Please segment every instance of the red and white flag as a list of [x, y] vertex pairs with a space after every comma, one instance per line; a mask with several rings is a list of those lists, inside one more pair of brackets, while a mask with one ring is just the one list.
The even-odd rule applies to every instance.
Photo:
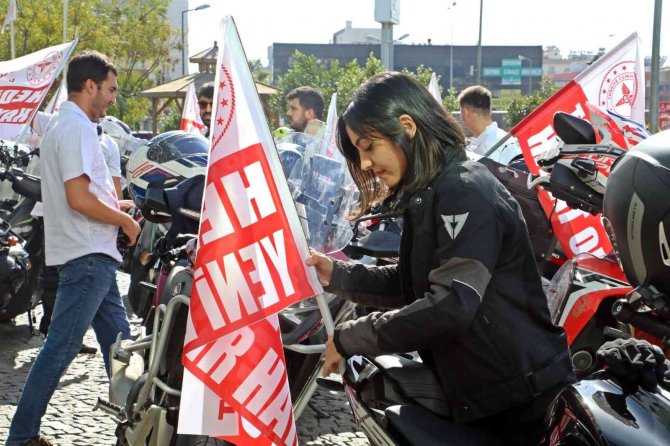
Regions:
[[77, 41], [57, 45], [8, 61], [0, 62], [0, 138], [4, 139], [13, 140], [18, 136], [24, 125], [32, 121], [33, 116], [41, 104], [54, 81], [69, 58], [76, 45]]
[[58, 112], [62, 103], [67, 100], [67, 91], [66, 82], [62, 81], [58, 88], [56, 92], [52, 97], [47, 105], [44, 110], [45, 113], [52, 114]]
[[201, 118], [197, 95], [196, 94], [194, 83], [190, 83], [187, 89], [184, 104], [182, 117], [180, 126], [180, 130], [193, 133], [204, 134], [205, 132], [205, 125]]
[[[543, 153], [555, 144], [556, 135], [552, 127], [553, 117], [556, 112], [561, 111], [588, 119], [590, 115], [585, 103], [595, 104], [600, 108], [609, 110], [637, 122], [644, 122], [645, 91], [644, 64], [640, 52], [641, 42], [636, 32], [600, 58], [552, 96], [509, 131], [518, 138], [526, 162], [532, 174], [538, 174], [539, 167], [536, 161]], [[538, 194], [546, 214], [550, 216], [559, 242], [569, 258], [579, 253], [588, 252], [601, 257], [610, 252], [612, 248], [599, 217], [580, 211], [569, 208], [564, 202], [555, 200], [546, 190], [540, 189]]]
[[2, 29], [1, 32], [4, 33], [5, 29], [6, 26], [12, 23], [16, 20], [17, 15], [16, 0], [10, 0], [9, 3], [7, 14], [3, 23]]
[[186, 370], [182, 392], [179, 432], [219, 436], [238, 445], [296, 445], [297, 440], [283, 352], [276, 313], [287, 306], [323, 291], [314, 270], [304, 264], [309, 252], [247, 62], [234, 22], [230, 16], [222, 21], [217, 67], [211, 135], [212, 141], [198, 242], [199, 243], [190, 308], [190, 325], [184, 348], [183, 362]]

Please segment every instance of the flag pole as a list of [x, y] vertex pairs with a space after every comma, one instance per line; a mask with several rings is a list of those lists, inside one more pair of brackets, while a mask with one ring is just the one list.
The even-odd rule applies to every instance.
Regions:
[[14, 25], [14, 21], [12, 20], [10, 24], [10, 38], [11, 58], [12, 60], [16, 58], [15, 51], [15, 36]]

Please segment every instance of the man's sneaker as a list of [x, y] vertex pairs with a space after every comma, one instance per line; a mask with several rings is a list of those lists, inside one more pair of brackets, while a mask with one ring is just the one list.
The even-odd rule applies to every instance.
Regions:
[[97, 348], [96, 347], [85, 345], [87, 344], [82, 344], [82, 346], [80, 349], [79, 354], [94, 354], [97, 352]]
[[44, 437], [40, 435], [41, 436], [36, 436], [22, 443], [21, 446], [54, 446], [51, 442]]

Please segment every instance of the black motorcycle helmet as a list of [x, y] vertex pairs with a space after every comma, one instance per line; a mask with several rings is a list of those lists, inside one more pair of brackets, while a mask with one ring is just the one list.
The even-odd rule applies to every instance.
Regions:
[[670, 296], [670, 129], [656, 134], [646, 139], [617, 161], [608, 180], [604, 198], [604, 208], [605, 226], [609, 233], [626, 275], [633, 286], [653, 286], [662, 293]]

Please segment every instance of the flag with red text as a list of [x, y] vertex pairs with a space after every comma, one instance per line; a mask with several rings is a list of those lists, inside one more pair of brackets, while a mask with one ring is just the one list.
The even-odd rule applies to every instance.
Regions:
[[179, 425], [179, 432], [222, 437], [238, 445], [296, 445], [297, 441], [282, 346], [276, 313], [290, 304], [322, 292], [314, 270], [305, 266], [309, 250], [291, 197], [234, 22], [229, 16], [222, 21], [217, 68], [211, 134], [211, 147], [199, 234], [188, 330], [183, 355], [185, 374]]
[[[563, 111], [585, 119], [589, 118], [588, 102], [637, 122], [644, 122], [645, 89], [644, 64], [640, 52], [641, 43], [637, 33], [633, 33], [618, 45], [601, 57], [552, 96], [509, 131], [518, 138], [526, 162], [532, 174], [539, 174], [539, 167], [536, 161], [542, 154], [556, 143], [556, 135], [552, 127], [553, 117], [556, 112]], [[546, 190], [540, 188], [538, 195], [546, 214], [551, 218], [559, 242], [569, 258], [584, 251], [601, 257], [611, 251], [612, 247], [598, 216], [594, 216], [585, 212], [569, 208], [564, 202], [555, 200]]]
[[180, 130], [192, 133], [204, 134], [205, 130], [205, 125], [201, 117], [194, 83], [190, 83], [187, 89], [185, 97], [181, 122], [180, 126]]
[[55, 79], [61, 71], [75, 47], [76, 41], [50, 47], [12, 60], [0, 62], [0, 139], [14, 140], [18, 136], [25, 124], [30, 123], [34, 114], [46, 96]]

